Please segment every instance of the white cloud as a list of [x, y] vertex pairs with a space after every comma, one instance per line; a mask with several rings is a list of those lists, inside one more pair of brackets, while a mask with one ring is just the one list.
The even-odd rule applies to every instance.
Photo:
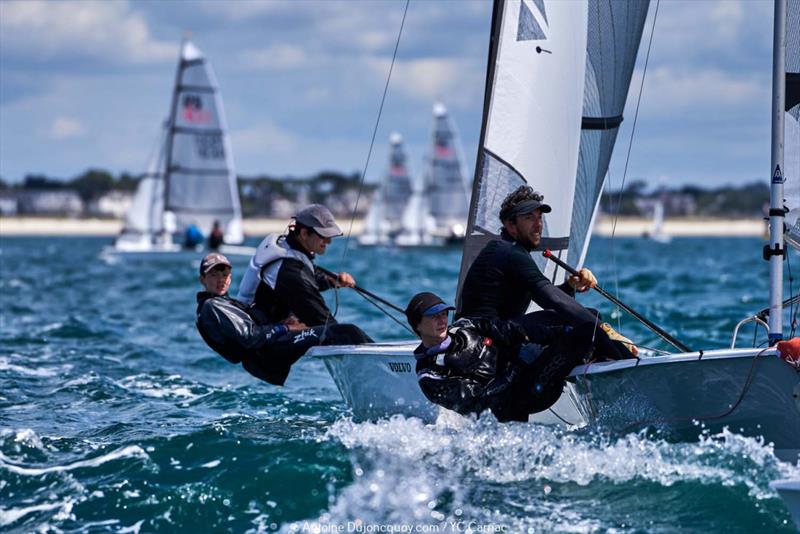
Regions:
[[[437, 58], [433, 57], [414, 60], [398, 60], [395, 64], [390, 89], [398, 91], [402, 94], [415, 99], [428, 101], [442, 99], [451, 104], [464, 104], [479, 101], [479, 96], [483, 91], [483, 73], [479, 72], [481, 64], [475, 60], [459, 58]], [[391, 60], [370, 60], [370, 65], [375, 77], [384, 80], [388, 73]]]
[[[769, 80], [759, 78], [749, 73], [735, 72], [704, 68], [687, 68], [679, 66], [664, 66], [655, 68], [649, 68], [645, 82], [642, 99], [643, 113], [654, 116], [673, 116], [677, 113], [700, 109], [726, 109], [730, 113], [735, 113], [744, 106], [752, 106], [753, 102], [768, 98], [770, 87]], [[637, 70], [634, 74], [629, 91], [628, 105], [635, 104], [641, 81], [641, 71]]]
[[239, 62], [241, 67], [245, 69], [267, 69], [267, 70], [307, 68], [310, 62], [309, 56], [306, 51], [298, 46], [289, 44], [275, 44], [265, 48], [244, 50], [241, 54]]
[[116, 64], [140, 64], [174, 59], [178, 51], [177, 44], [159, 41], [152, 37], [144, 17], [139, 13], [134, 12], [127, 1], [62, 1], [56, 2], [31, 0], [0, 2], [0, 32], [4, 53], [36, 61], [63, 59], [101, 60]]
[[[231, 131], [231, 142], [234, 152], [234, 158], [243, 160], [262, 157], [266, 154], [294, 154], [301, 144], [300, 138], [272, 121], [262, 120], [258, 125], [249, 128]], [[265, 159], [263, 167], [268, 169], [271, 163]]]
[[48, 134], [49, 137], [55, 140], [67, 139], [81, 137], [86, 131], [86, 129], [82, 122], [74, 118], [63, 116], [58, 116], [53, 121], [49, 129]]

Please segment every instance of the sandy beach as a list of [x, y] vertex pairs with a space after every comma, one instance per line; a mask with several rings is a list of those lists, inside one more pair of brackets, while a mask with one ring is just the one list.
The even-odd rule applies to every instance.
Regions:
[[[42, 217], [0, 217], [0, 236], [116, 236], [122, 228], [122, 221], [109, 219], [50, 218]], [[762, 219], [714, 219], [692, 218], [665, 219], [663, 228], [666, 234], [677, 237], [686, 236], [763, 236], [766, 228]], [[607, 217], [597, 219], [594, 231], [595, 235], [606, 236], [614, 235], [622, 237], [640, 236], [652, 229], [652, 221], [644, 218], [619, 218], [614, 229], [614, 219]], [[249, 237], [260, 237], [273, 232], [282, 232], [289, 221], [282, 219], [256, 218], [243, 220], [244, 233]], [[363, 220], [354, 220], [352, 234], [357, 236], [363, 229]], [[339, 222], [344, 231], [348, 233], [350, 221], [344, 220]]]
[[[115, 236], [119, 234], [123, 225], [123, 221], [113, 219], [26, 217], [0, 217], [0, 236]], [[261, 237], [269, 233], [282, 232], [288, 224], [288, 220], [282, 219], [255, 218], [243, 220], [243, 229], [246, 236], [251, 237]], [[357, 235], [362, 231], [362, 220], [354, 220], [352, 234]], [[343, 220], [338, 222], [346, 234], [349, 230], [350, 220]]]

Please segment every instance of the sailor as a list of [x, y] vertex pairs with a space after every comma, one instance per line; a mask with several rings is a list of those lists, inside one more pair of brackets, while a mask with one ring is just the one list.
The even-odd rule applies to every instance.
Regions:
[[[596, 357], [603, 359], [619, 359], [633, 357], [634, 345], [614, 331], [608, 324], [601, 323], [597, 312], [583, 307], [575, 298], [575, 292], [585, 292], [597, 285], [597, 281], [590, 269], [582, 268], [577, 275], [570, 276], [565, 283], [556, 286], [541, 273], [530, 253], [540, 245], [543, 226], [543, 214], [551, 212], [551, 207], [543, 202], [543, 196], [528, 186], [521, 186], [504, 198], [499, 216], [502, 226], [500, 239], [491, 241], [481, 250], [467, 273], [462, 288], [460, 317], [485, 317], [516, 321], [523, 327], [532, 342], [543, 343], [553, 338], [553, 331], [574, 335], [577, 328], [585, 324], [594, 326], [588, 331], [594, 342]], [[527, 309], [533, 300], [542, 310], [526, 314]], [[572, 327], [565, 331], [563, 327]]]
[[197, 328], [207, 345], [230, 362], [236, 364], [240, 363], [252, 375], [273, 385], [283, 385], [293, 364], [311, 347], [322, 344], [357, 344], [369, 339], [361, 330], [352, 325], [339, 324], [310, 328], [296, 320], [280, 322], [264, 323], [245, 305], [228, 296], [231, 279], [231, 264], [223, 254], [210, 253], [201, 262], [199, 280], [205, 290], [197, 293]]
[[238, 300], [253, 307], [265, 316], [268, 321], [283, 321], [292, 316], [308, 326], [328, 325], [336, 323], [320, 292], [335, 287], [355, 287], [356, 282], [349, 273], [339, 273], [335, 280], [317, 271], [313, 262], [316, 256], [324, 254], [332, 239], [343, 234], [331, 213], [324, 205], [312, 204], [297, 212], [287, 235], [269, 234], [258, 246], [241, 281]]
[[[421, 344], [415, 349], [416, 371], [421, 390], [431, 402], [465, 415], [478, 414], [488, 409], [501, 421], [526, 421], [529, 415], [547, 408], [560, 397], [562, 385], [551, 379], [549, 384], [540, 383], [540, 377], [552, 374], [552, 362], [557, 343], [555, 338], [548, 340], [553, 344], [551, 348], [529, 343], [524, 329], [515, 322], [484, 318], [460, 318], [448, 327], [448, 310], [454, 310], [433, 293], [424, 292], [413, 296], [405, 311], [408, 322], [421, 339]], [[566, 348], [571, 352], [582, 351], [585, 356], [591, 349], [591, 344], [585, 342], [583, 346], [558, 347], [558, 351]], [[583, 337], [570, 339], [587, 339]]]
[[203, 243], [204, 237], [202, 231], [194, 224], [189, 224], [186, 228], [184, 232], [184, 241], [183, 246], [188, 249], [192, 249]]
[[208, 247], [211, 250], [217, 250], [224, 242], [224, 235], [221, 229], [219, 220], [215, 220], [207, 241]]

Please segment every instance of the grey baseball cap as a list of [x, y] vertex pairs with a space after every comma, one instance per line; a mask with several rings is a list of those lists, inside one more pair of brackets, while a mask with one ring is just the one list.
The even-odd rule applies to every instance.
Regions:
[[210, 270], [219, 265], [223, 265], [231, 268], [231, 264], [227, 258], [223, 255], [219, 253], [210, 253], [204, 257], [200, 265], [200, 274], [203, 275], [207, 274]]
[[304, 208], [297, 213], [294, 218], [296, 222], [304, 226], [311, 228], [320, 235], [327, 238], [331, 238], [344, 235], [340, 228], [336, 223], [332, 214], [329, 209], [320, 204], [313, 204]]

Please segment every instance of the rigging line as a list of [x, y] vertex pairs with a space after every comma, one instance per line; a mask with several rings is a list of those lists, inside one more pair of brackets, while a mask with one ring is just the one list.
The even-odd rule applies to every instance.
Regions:
[[[619, 298], [619, 281], [616, 258], [616, 251], [614, 247], [616, 230], [619, 215], [621, 207], [623, 193], [630, 157], [632, 145], [636, 127], [643, 88], [645, 78], [654, 34], [660, 0], [657, 0], [652, 23], [651, 32], [642, 75], [632, 127], [623, 174], [620, 186], [616, 210], [613, 209], [613, 198], [609, 194], [609, 204], [611, 207], [611, 212], [614, 216], [612, 227], [611, 241], [612, 263], [614, 274], [615, 297]], [[617, 308], [617, 316], [618, 330], [621, 330], [621, 314]], [[610, 178], [610, 170], [607, 172]]]
[[378, 128], [390, 82], [403, 30], [410, 1], [406, 0], [404, 11], [394, 50], [381, 101], [375, 122], [367, 156], [362, 173], [357, 196], [352, 213], [341, 261], [344, 266], [352, 231], [358, 205], [359, 201], [363, 191], [364, 182], [371, 157]]
[[641, 82], [637, 100], [629, 143], [625, 163], [619, 197], [617, 205], [617, 210], [612, 227], [612, 238], [614, 237], [618, 218], [622, 200], [622, 194], [629, 164], [630, 156], [637, 123], [644, 83], [650, 55], [660, 1], [661, 0], [657, 0], [653, 20], [650, 38], [649, 40]]
[[733, 413], [740, 405], [751, 386], [754, 378], [757, 361], [770, 347], [766, 347], [752, 357], [751, 365], [740, 392], [734, 403], [729, 405], [727, 409], [720, 413], [716, 414], [699, 415], [658, 419], [645, 419], [633, 422], [622, 429], [621, 433], [625, 434], [638, 427], [649, 426], [655, 424], [667, 424], [692, 421], [696, 420], [705, 421], [722, 419]]
[[412, 335], [417, 336], [417, 334], [404, 323], [399, 320], [378, 304], [378, 302], [374, 300], [370, 297], [364, 293], [360, 292], [357, 293], [370, 303], [385, 315], [391, 319], [399, 325], [411, 333]]

